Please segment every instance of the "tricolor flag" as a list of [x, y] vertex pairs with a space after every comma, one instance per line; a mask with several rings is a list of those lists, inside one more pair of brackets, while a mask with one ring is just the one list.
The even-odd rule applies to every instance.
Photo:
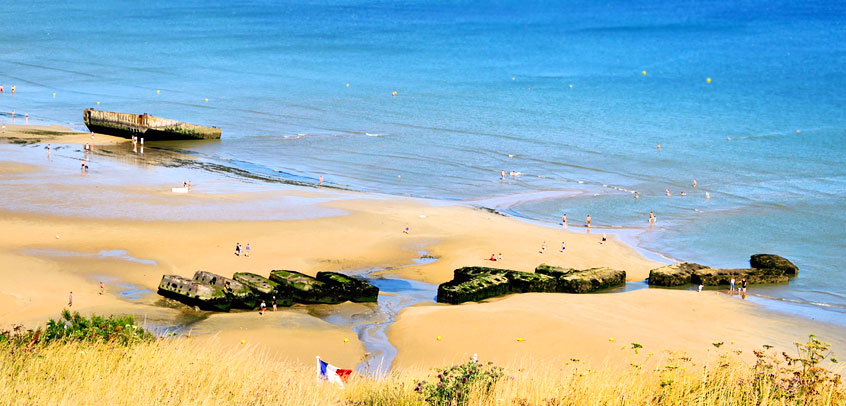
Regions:
[[346, 383], [353, 370], [347, 369], [341, 369], [321, 360], [319, 356], [316, 356], [317, 364], [318, 380], [325, 380], [331, 383], [336, 383], [342, 386]]

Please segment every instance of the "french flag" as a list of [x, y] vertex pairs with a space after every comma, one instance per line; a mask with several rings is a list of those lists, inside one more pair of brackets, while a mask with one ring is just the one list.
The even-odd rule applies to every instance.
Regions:
[[318, 379], [338, 384], [342, 386], [346, 383], [353, 370], [347, 369], [341, 369], [321, 360], [319, 356], [317, 356], [317, 365]]

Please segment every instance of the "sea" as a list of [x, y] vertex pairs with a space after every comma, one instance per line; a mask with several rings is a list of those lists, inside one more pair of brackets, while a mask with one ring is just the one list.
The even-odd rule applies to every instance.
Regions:
[[[717, 267], [747, 268], [751, 253], [777, 253], [793, 261], [801, 270], [789, 285], [750, 287], [750, 298], [772, 309], [846, 325], [846, 38], [846, 2], [769, 0], [651, 1], [228, 1], [5, 1], [0, 12], [0, 121], [22, 123], [24, 113], [32, 124], [56, 123], [83, 130], [83, 108], [150, 114], [223, 128], [221, 141], [179, 145], [198, 160], [247, 172], [255, 179], [313, 184], [322, 176], [326, 185], [360, 191], [465, 203], [556, 228], [566, 212], [570, 230], [583, 232], [586, 215], [592, 216], [593, 233], [615, 233], [648, 255], [668, 261], [685, 260]], [[648, 212], [654, 212], [658, 223], [649, 227]]]

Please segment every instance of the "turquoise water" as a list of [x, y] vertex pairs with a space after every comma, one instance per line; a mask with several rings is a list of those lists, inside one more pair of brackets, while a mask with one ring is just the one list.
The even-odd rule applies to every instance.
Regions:
[[[270, 176], [316, 182], [321, 174], [329, 184], [367, 191], [465, 201], [507, 196], [500, 210], [552, 224], [565, 212], [574, 226], [590, 214], [595, 226], [635, 229], [640, 248], [713, 266], [744, 267], [750, 254], [769, 251], [791, 258], [802, 270], [789, 287], [759, 288], [767, 296], [803, 303], [787, 311], [811, 311], [846, 322], [846, 273], [841, 255], [846, 249], [843, 194], [846, 180], [846, 3], [822, 1], [600, 2], [532, 3], [394, 2], [170, 2], [152, 1], [141, 7], [113, 2], [15, 2], [4, 5], [0, 44], [1, 122], [11, 122], [10, 112], [29, 113], [31, 122], [59, 122], [81, 129], [83, 107], [150, 114], [223, 127], [223, 141], [194, 147], [198, 157]], [[522, 175], [499, 181], [499, 170], [519, 171]], [[660, 219], [654, 230], [646, 228], [649, 210]]]

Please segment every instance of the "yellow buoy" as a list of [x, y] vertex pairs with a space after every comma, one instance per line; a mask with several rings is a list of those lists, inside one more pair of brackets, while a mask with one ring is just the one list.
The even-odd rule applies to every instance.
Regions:
[[241, 341], [241, 344], [245, 344], [246, 342], [245, 338], [244, 340], [243, 338]]
[[348, 83], [347, 82], [346, 87], [350, 87], [350, 84]]
[[207, 98], [205, 98], [205, 102], [208, 102], [210, 100]]
[[647, 74], [647, 73], [644, 69], [642, 72], [642, 75], [646, 76]]
[[711, 83], [711, 79], [709, 76], [707, 79], [706, 77], [706, 82], [709, 83]]
[[512, 77], [512, 80], [515, 81], [516, 79], [516, 77]]
[[442, 337], [441, 336], [437, 336], [436, 339], [437, 341], [441, 341], [442, 339]]
[[521, 337], [518, 337], [517, 340], [518, 342], [522, 342], [525, 340]]
[[615, 340], [612, 336], [610, 339], [609, 337], [609, 341], [612, 342]]
[[156, 90], [156, 93], [159, 94], [160, 94], [160, 90]]
[[392, 94], [392, 96], [396, 96], [397, 95], [397, 91], [393, 91]]
[[52, 97], [56, 98], [54, 97], [56, 97], [56, 93], [54, 93], [56, 92], [52, 93]]
[[100, 105], [100, 102], [98, 101], [95, 103], [98, 105]]
[[345, 343], [349, 342], [349, 339], [348, 338], [344, 338], [343, 342]]

